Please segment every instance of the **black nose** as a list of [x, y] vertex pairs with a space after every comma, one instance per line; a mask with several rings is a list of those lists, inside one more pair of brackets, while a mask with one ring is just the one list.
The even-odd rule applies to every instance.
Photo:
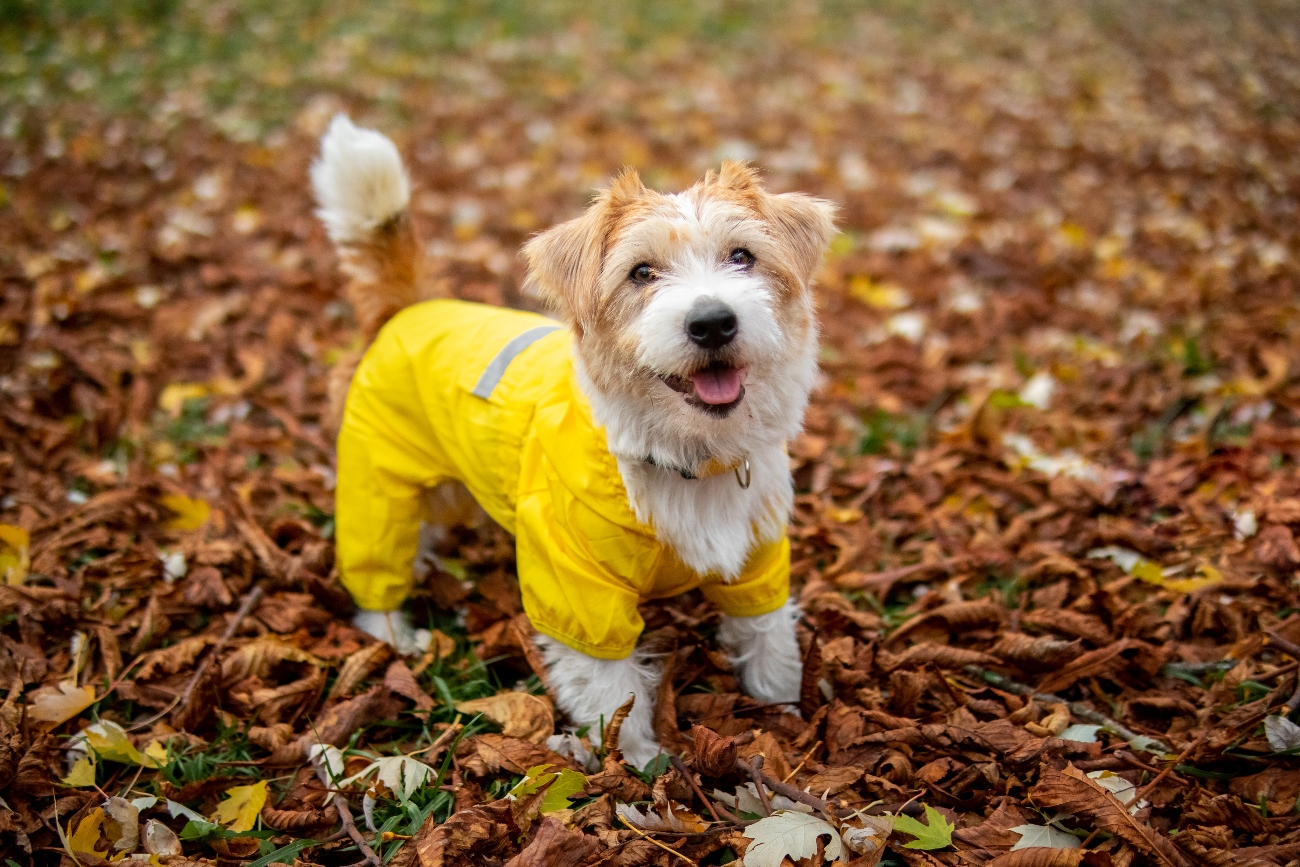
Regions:
[[738, 330], [737, 317], [731, 308], [716, 299], [700, 299], [693, 306], [686, 317], [685, 323], [687, 334], [694, 343], [705, 349], [716, 349], [726, 345], [734, 339]]

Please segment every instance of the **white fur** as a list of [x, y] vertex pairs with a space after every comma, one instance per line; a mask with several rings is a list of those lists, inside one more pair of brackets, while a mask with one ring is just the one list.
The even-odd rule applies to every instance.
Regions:
[[600, 743], [602, 737], [601, 724], [607, 724], [617, 710], [632, 694], [637, 695], [633, 707], [620, 730], [619, 746], [626, 760], [641, 769], [662, 752], [653, 732], [653, 709], [660, 673], [652, 658], [638, 649], [623, 660], [598, 659], [574, 649], [548, 636], [539, 635], [536, 642], [542, 651], [557, 703], [577, 725], [590, 727], [588, 734], [593, 743]]
[[379, 132], [355, 126], [346, 115], [338, 114], [333, 120], [321, 143], [321, 154], [311, 167], [311, 179], [319, 207], [317, 214], [325, 225], [332, 241], [343, 245], [364, 240], [368, 233], [406, 208], [410, 198], [409, 180], [396, 147], [391, 140]]
[[431, 642], [432, 634], [429, 630], [413, 628], [407, 614], [399, 609], [390, 611], [359, 609], [353, 617], [353, 625], [362, 631], [394, 647], [400, 654], [407, 655], [420, 653], [426, 650]]
[[768, 614], [751, 617], [723, 617], [718, 634], [719, 641], [726, 650], [741, 679], [742, 686], [748, 695], [768, 703], [796, 703], [800, 697], [802, 666], [795, 627], [799, 614], [798, 608], [792, 600], [782, 608]]

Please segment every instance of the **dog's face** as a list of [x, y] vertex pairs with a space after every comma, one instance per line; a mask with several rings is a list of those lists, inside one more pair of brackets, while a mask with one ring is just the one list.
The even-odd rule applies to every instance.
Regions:
[[599, 395], [644, 418], [651, 440], [665, 438], [691, 444], [697, 456], [738, 456], [744, 452], [743, 432], [758, 427], [788, 436], [798, 430], [815, 366], [816, 326], [810, 283], [834, 230], [830, 203], [797, 194], [774, 195], [763, 189], [752, 170], [738, 163], [725, 163], [717, 174], [711, 173], [683, 194], [665, 195], [646, 189], [634, 172], [624, 172], [582, 216], [539, 235], [526, 246], [531, 289], [558, 310], [573, 328], [580, 364]]

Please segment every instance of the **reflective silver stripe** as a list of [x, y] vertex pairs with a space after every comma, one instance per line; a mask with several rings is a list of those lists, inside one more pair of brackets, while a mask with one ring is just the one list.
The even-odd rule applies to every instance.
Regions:
[[548, 334], [560, 329], [559, 325], [546, 325], [533, 328], [518, 335], [509, 341], [490, 362], [472, 390], [473, 395], [486, 399], [490, 396], [510, 365], [517, 355], [535, 342]]

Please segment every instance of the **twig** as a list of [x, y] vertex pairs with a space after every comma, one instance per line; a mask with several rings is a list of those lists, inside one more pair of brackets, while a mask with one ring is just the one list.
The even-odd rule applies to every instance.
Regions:
[[221, 637], [208, 654], [203, 658], [188, 682], [183, 692], [161, 711], [153, 716], [133, 724], [127, 731], [135, 731], [150, 725], [166, 716], [178, 706], [183, 709], [188, 705], [197, 687], [209, 666], [229, 642], [243, 622], [264, 596], [265, 588], [260, 582], [252, 588], [226, 628]]
[[641, 838], [666, 851], [694, 867], [699, 867], [696, 862], [669, 846], [651, 837], [634, 825], [619, 813], [618, 817], [622, 823], [634, 832]]
[[455, 719], [447, 729], [440, 733], [433, 743], [425, 747], [416, 750], [406, 755], [413, 756], [427, 752], [432, 752], [435, 758], [438, 751], [449, 741], [455, 737], [463, 727], [460, 722], [461, 718], [459, 713]]
[[833, 806], [825, 800], [800, 789], [791, 784], [776, 780], [766, 775], [760, 769], [756, 771], [738, 758], [736, 768], [752, 775], [757, 774], [755, 779], [756, 787], [762, 796], [764, 789], [764, 785], [776, 793], [798, 802], [806, 804], [820, 811], [826, 815], [841, 818], [852, 814], [852, 810], [841, 810]]
[[366, 841], [355, 824], [346, 799], [340, 794], [335, 793], [332, 800], [338, 812], [342, 825], [365, 858], [365, 863], [370, 863], [374, 867], [383, 867], [383, 863]]
[[798, 764], [784, 778], [781, 782], [789, 782], [806, 763], [816, 749], [821, 746], [822, 741], [818, 739], [803, 756]]
[[1131, 742], [1141, 737], [1168, 752], [1168, 748], [1164, 743], [1134, 731], [1115, 720], [1102, 714], [1082, 703], [1070, 701], [1054, 694], [1039, 693], [1034, 688], [991, 671], [969, 664], [963, 668], [967, 673], [980, 678], [997, 687], [1016, 694], [1028, 696], [1037, 701], [1048, 704], [1065, 704], [1072, 714], [1088, 722], [1108, 728], [1126, 740]]
[[[672, 765], [687, 782], [694, 792], [716, 821], [722, 821], [712, 802], [705, 795], [696, 781], [692, 773], [679, 756], [670, 755], [670, 761]], [[736, 817], [728, 817], [734, 821]]]
[[1210, 728], [1203, 728], [1197, 738], [1190, 744], [1172, 761], [1139, 791], [1135, 794], [1134, 801], [1139, 801], [1147, 795], [1178, 765], [1184, 761], [1203, 743], [1210, 732]]
[[771, 816], [773, 811], [764, 784], [764, 775], [761, 770], [764, 757], [760, 754], [752, 757], [749, 763], [740, 765], [750, 774], [754, 782], [757, 794], [764, 812], [765, 816]]
[[[1275, 630], [1268, 630], [1267, 635], [1271, 644], [1300, 663], [1300, 647], [1281, 636]], [[1300, 682], [1298, 680], [1296, 690], [1286, 704], [1288, 714], [1294, 713], [1300, 706]]]

